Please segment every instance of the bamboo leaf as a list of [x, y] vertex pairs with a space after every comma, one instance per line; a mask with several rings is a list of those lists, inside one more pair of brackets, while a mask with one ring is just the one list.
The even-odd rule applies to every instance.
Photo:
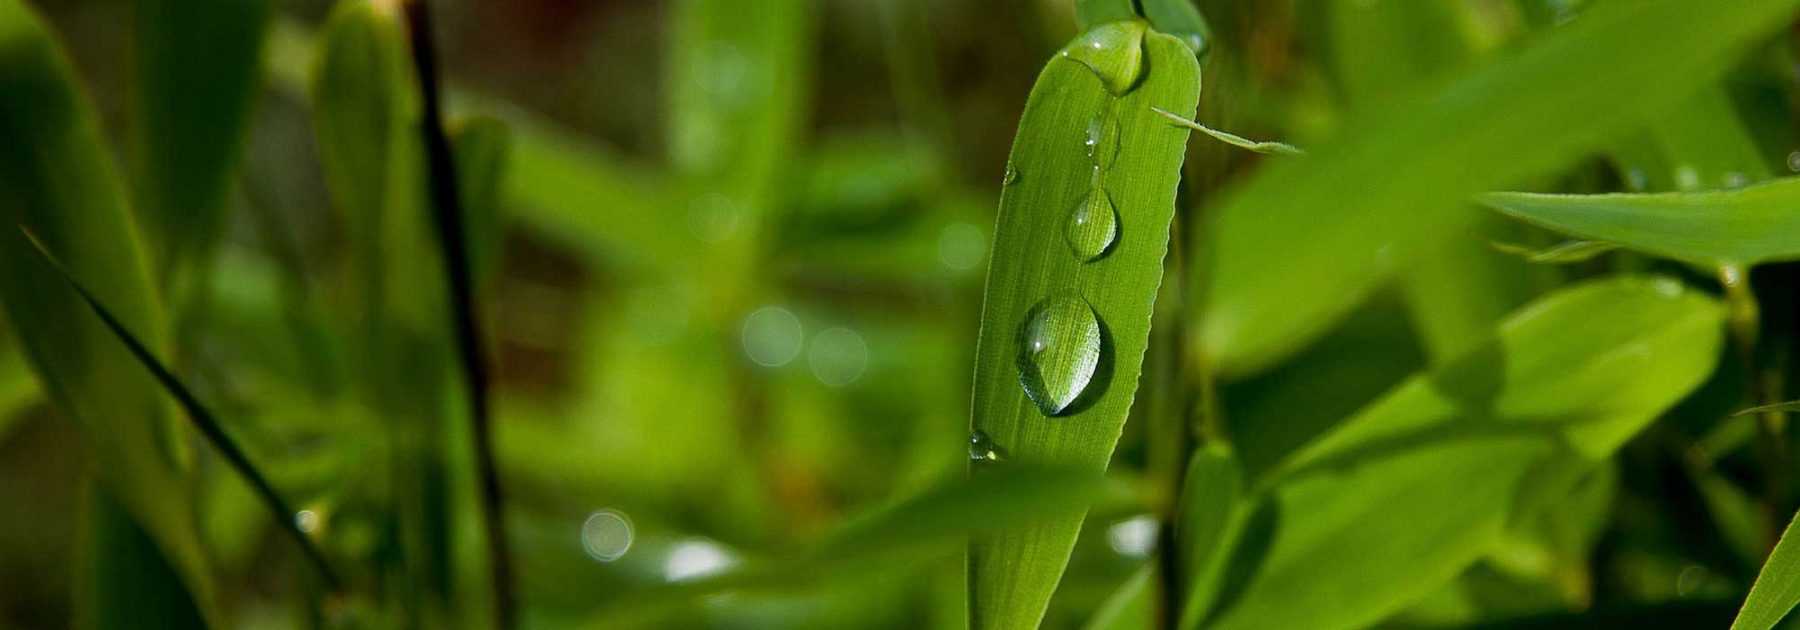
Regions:
[[1195, 6], [1193, 0], [1138, 0], [1143, 14], [1155, 30], [1178, 38], [1188, 45], [1197, 56], [1204, 56], [1209, 49], [1212, 39], [1211, 29], [1204, 17]]
[[1138, 17], [1132, 0], [1077, 0], [1074, 2], [1077, 24], [1084, 31], [1103, 24], [1134, 19]]
[[501, 195], [507, 178], [511, 136], [507, 126], [498, 119], [486, 116], [473, 118], [462, 123], [452, 140], [455, 148], [459, 186], [464, 214], [463, 226], [477, 288], [489, 284], [497, 270], [499, 252], [504, 234], [505, 221], [502, 215]]
[[225, 227], [225, 195], [233, 166], [242, 147], [261, 73], [261, 54], [269, 11], [267, 0], [137, 0], [134, 38], [136, 120], [133, 129], [133, 162], [138, 213], [165, 273], [203, 261]]
[[1656, 111], [1718, 74], [1734, 51], [1791, 17], [1793, 2], [1741, 3], [1722, 8], [1672, 1], [1600, 4], [1530, 46], [1418, 100], [1371, 110], [1348, 122], [1338, 138], [1313, 146], [1309, 158], [1272, 162], [1194, 228], [1209, 249], [1211, 265], [1197, 287], [1206, 307], [1199, 310], [1200, 350], [1223, 375], [1239, 375], [1265, 368], [1305, 344], [1374, 290], [1422, 244], [1443, 241], [1474, 217], [1454, 205], [1469, 195], [1559, 167], [1604, 142], [1622, 126]]
[[[136, 521], [132, 531], [146, 531], [203, 612], [211, 606], [211, 580], [194, 519], [182, 427], [166, 415], [157, 386], [46, 264], [21, 235], [0, 238], [0, 297], [20, 348], [60, 412], [79, 427], [107, 492]], [[114, 305], [121, 320], [147, 333], [147, 343], [158, 344], [164, 323], [120, 181], [102, 143], [95, 114], [73, 83], [70, 64], [39, 18], [17, 0], [0, 0], [0, 138], [0, 226], [29, 226], [66, 257], [72, 270], [93, 280], [92, 291]], [[127, 540], [106, 540], [121, 529], [95, 522], [100, 544], [137, 544]], [[91, 560], [109, 572], [129, 569], [110, 565], [121, 558], [102, 557]]]
[[1084, 630], [1148, 630], [1155, 622], [1155, 612], [1152, 605], [1152, 581], [1154, 577], [1154, 569], [1148, 566], [1135, 572], [1111, 595], [1104, 602], [1084, 626]]
[[[1195, 111], [1200, 72], [1191, 50], [1174, 38], [1152, 32], [1142, 39], [1148, 74], [1134, 90], [1113, 97], [1091, 68], [1098, 67], [1123, 77], [1136, 72], [1114, 56], [1078, 63], [1061, 56], [1048, 62], [1025, 107], [1002, 195], [977, 352], [972, 428], [997, 445], [1010, 461], [1104, 469], [1136, 392], [1165, 251], [1187, 130], [1170, 125], [1149, 107], [1185, 114]], [[971, 618], [974, 629], [1035, 627], [1061, 575], [1081, 523], [1081, 511], [1073, 510], [1030, 528], [978, 540], [971, 545]], [[1132, 47], [1135, 38], [1119, 37], [1120, 46]]]
[[1527, 305], [1502, 324], [1496, 337], [1457, 359], [1412, 378], [1307, 447], [1256, 486], [1251, 505], [1234, 519], [1234, 543], [1221, 597], [1204, 618], [1204, 627], [1225, 629], [1275, 627], [1345, 628], [1369, 625], [1447, 581], [1497, 545], [1506, 528], [1568, 493], [1578, 479], [1710, 374], [1721, 346], [1723, 309], [1711, 298], [1682, 290], [1674, 281], [1627, 277], [1575, 286]]
[[248, 482], [275, 520], [296, 542], [304, 554], [330, 585], [337, 586], [338, 579], [321, 552], [312, 543], [311, 539], [299, 529], [294, 519], [295, 512], [254, 465], [207, 408], [202, 404], [167, 366], [103, 304], [29, 231], [26, 236], [37, 251], [137, 360], [178, 403], [197, 429], [220, 453], [229, 465]]
[[1481, 202], [1505, 214], [1579, 238], [1608, 241], [1640, 251], [1708, 266], [1745, 265], [1800, 259], [1800, 242], [1790, 237], [1800, 226], [1800, 178], [1788, 178], [1735, 190], [1695, 192], [1576, 195], [1522, 193], [1489, 193], [1479, 197]]
[[1800, 513], [1787, 527], [1765, 563], [1731, 626], [1731, 630], [1767, 630], [1776, 626], [1800, 601], [1800, 537], [1795, 537], [1796, 525], [1800, 523]]

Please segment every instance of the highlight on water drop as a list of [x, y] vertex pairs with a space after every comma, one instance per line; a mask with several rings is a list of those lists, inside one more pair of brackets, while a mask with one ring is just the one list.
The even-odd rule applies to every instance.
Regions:
[[1100, 363], [1103, 342], [1100, 321], [1090, 305], [1082, 298], [1072, 295], [1060, 295], [1047, 298], [1029, 311], [1020, 329], [1018, 363], [1021, 384], [1027, 396], [1046, 417], [1064, 415], [1090, 389]]

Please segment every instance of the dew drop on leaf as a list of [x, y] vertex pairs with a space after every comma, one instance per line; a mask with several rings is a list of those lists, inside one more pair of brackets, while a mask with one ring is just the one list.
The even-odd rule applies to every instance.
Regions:
[[1077, 259], [1086, 262], [1097, 260], [1108, 252], [1117, 239], [1118, 229], [1117, 210], [1104, 188], [1096, 184], [1090, 191], [1072, 210], [1064, 226], [1066, 240]]
[[1119, 138], [1120, 130], [1118, 121], [1110, 112], [1096, 117], [1089, 123], [1084, 140], [1084, 144], [1090, 161], [1096, 168], [1109, 168], [1115, 160], [1119, 151]]
[[1064, 413], [1082, 396], [1092, 382], [1101, 357], [1102, 337], [1099, 321], [1091, 306], [1079, 297], [1064, 295], [1046, 298], [1029, 312], [1020, 331], [1018, 363], [1022, 388], [1045, 416], [1056, 416]]
[[1020, 174], [1017, 168], [1009, 161], [1006, 166], [1002, 182], [1002, 186], [1009, 186], [1017, 182], [1020, 178]]
[[1140, 19], [1099, 25], [1080, 35], [1059, 53], [1064, 58], [1080, 63], [1094, 73], [1108, 92], [1119, 95], [1129, 92], [1144, 74], [1143, 43], [1147, 27]]
[[980, 430], [976, 430], [971, 433], [969, 440], [969, 456], [972, 463], [992, 463], [1001, 461], [1005, 458], [1002, 451], [989, 437], [986, 433]]

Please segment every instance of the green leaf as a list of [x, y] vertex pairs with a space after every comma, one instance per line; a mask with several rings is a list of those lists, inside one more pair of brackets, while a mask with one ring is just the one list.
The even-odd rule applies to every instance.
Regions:
[[132, 150], [137, 209], [164, 274], [202, 263], [225, 228], [225, 195], [235, 162], [241, 150], [261, 75], [261, 54], [269, 11], [267, 0], [137, 0], [134, 38], [136, 116]]
[[1224, 589], [1204, 626], [1225, 629], [1273, 627], [1346, 628], [1371, 624], [1451, 579], [1498, 544], [1508, 524], [1526, 519], [1575, 488], [1575, 482], [1710, 374], [1721, 347], [1723, 310], [1717, 302], [1666, 279], [1627, 277], [1574, 286], [1527, 305], [1502, 324], [1496, 337], [1456, 359], [1409, 380], [1307, 447], [1256, 486], [1252, 507], [1241, 511], [1232, 528], [1237, 532]]
[[1100, 607], [1084, 626], [1084, 630], [1148, 630], [1155, 622], [1155, 611], [1152, 605], [1154, 567], [1147, 566], [1132, 574]]
[[492, 117], [477, 117], [463, 122], [453, 136], [457, 172], [464, 216], [462, 224], [476, 286], [481, 287], [491, 283], [496, 272], [505, 223], [501, 208], [501, 194], [506, 181], [511, 140], [510, 132], [504, 123]]
[[[92, 280], [91, 290], [116, 308], [120, 319], [145, 334], [148, 344], [160, 344], [164, 322], [122, 187], [102, 141], [95, 114], [77, 90], [69, 63], [39, 18], [17, 0], [0, 0], [0, 138], [0, 223], [9, 234], [0, 238], [0, 297], [20, 347], [60, 413], [78, 426], [107, 491], [153, 541], [201, 608], [211, 606], [210, 572], [197, 535], [183, 427], [167, 416], [158, 387], [71, 291], [16, 230], [27, 225], [64, 256], [72, 271]], [[114, 558], [94, 558], [112, 571]]]
[[1231, 526], [1244, 491], [1244, 472], [1240, 463], [1228, 448], [1213, 443], [1196, 450], [1191, 459], [1182, 488], [1177, 540], [1180, 544], [1181, 566], [1189, 586], [1182, 612], [1182, 626], [1189, 627], [1199, 622], [1201, 613], [1210, 607], [1210, 602], [1220, 588], [1220, 572], [1225, 564], [1225, 548], [1232, 535]]
[[1800, 523], [1800, 513], [1787, 527], [1765, 563], [1731, 626], [1731, 630], [1768, 630], [1781, 621], [1800, 601], [1800, 538], [1795, 537], [1796, 525]]
[[150, 628], [159, 630], [204, 629], [208, 626], [193, 595], [183, 588], [179, 572], [170, 565], [151, 536], [140, 528], [128, 510], [104, 487], [89, 487], [77, 566], [76, 605], [77, 627], [89, 630], [121, 630]]
[[[990, 437], [1011, 461], [1104, 469], [1116, 443], [1137, 387], [1163, 262], [1187, 132], [1152, 112], [1150, 106], [1184, 114], [1195, 111], [1200, 76], [1194, 54], [1175, 38], [1153, 33], [1142, 39], [1149, 72], [1135, 90], [1113, 98], [1089, 66], [1061, 57], [1051, 60], [1039, 78], [1026, 105], [1010, 160], [1012, 182], [1003, 188], [976, 359], [972, 428]], [[1034, 527], [976, 541], [971, 547], [971, 619], [975, 629], [1035, 627], [1061, 576], [1081, 524], [1082, 512], [1074, 509]], [[1091, 237], [1105, 237], [1104, 225], [1072, 223], [1076, 215], [1105, 220], [1091, 202], [1097, 192], [1117, 210], [1114, 240], [1094, 258]], [[1093, 128], [1102, 167], [1098, 177], [1085, 142]], [[1027, 334], [1035, 330], [1046, 345], [1029, 354]], [[1027, 392], [1026, 384], [1041, 388], [1036, 402]]]
[[1589, 195], [1517, 193], [1489, 193], [1479, 197], [1481, 202], [1501, 212], [1547, 228], [1586, 239], [1610, 241], [1632, 249], [1707, 266], [1744, 265], [1800, 259], [1800, 242], [1790, 237], [1800, 226], [1800, 178], [1788, 178], [1735, 190], [1676, 193], [1628, 193]]
[[1074, 0], [1077, 25], [1085, 31], [1106, 23], [1137, 19], [1138, 15], [1131, 0]]
[[1789, 401], [1753, 407], [1734, 412], [1732, 416], [1740, 416], [1753, 415], [1768, 412], [1789, 412], [1800, 411], [1800, 401]]
[[1195, 294], [1203, 296], [1198, 349], [1223, 375], [1239, 375], [1264, 368], [1304, 345], [1377, 287], [1422, 245], [1452, 238], [1475, 214], [1458, 211], [1456, 204], [1472, 194], [1563, 166], [1606, 140], [1622, 126], [1653, 112], [1718, 74], [1741, 45], [1781, 25], [1792, 13], [1792, 2], [1742, 3], [1719, 7], [1680, 2], [1604, 3], [1512, 56], [1492, 64], [1423, 98], [1370, 110], [1347, 122], [1338, 138], [1311, 147], [1308, 158], [1274, 161], [1210, 213], [1214, 220], [1194, 225], [1211, 263]]
[[335, 573], [307, 535], [299, 529], [293, 518], [295, 512], [250, 461], [248, 457], [211, 413], [167, 367], [103, 304], [39, 241], [27, 233], [36, 249], [133, 356], [177, 402], [202, 435], [213, 444], [230, 466], [251, 485], [274, 519], [293, 539], [331, 587], [339, 584]]
[[1144, 16], [1156, 31], [1168, 34], [1181, 40], [1199, 56], [1204, 56], [1208, 51], [1212, 41], [1211, 29], [1204, 17], [1194, 4], [1194, 0], [1138, 0]]

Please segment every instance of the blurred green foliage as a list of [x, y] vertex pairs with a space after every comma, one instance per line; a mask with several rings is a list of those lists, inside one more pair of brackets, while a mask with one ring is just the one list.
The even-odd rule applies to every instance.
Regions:
[[[1724, 627], [1751, 591], [1741, 627], [1770, 628], [1792, 607], [1793, 541], [1774, 546], [1800, 499], [1785, 408], [1733, 412], [1794, 398], [1800, 285], [1790, 173], [1800, 172], [1792, 2], [1038, 0], [979, 4], [949, 0], [434, 1], [460, 196], [495, 378], [497, 450], [524, 628], [1598, 627]], [[0, 626], [487, 627], [490, 585], [476, 502], [473, 452], [427, 188], [420, 98], [399, 1], [0, 0], [0, 498], [20, 514], [0, 526]], [[15, 228], [27, 227], [175, 370], [297, 512], [288, 516], [347, 577], [335, 591], [316, 578], [253, 493], [181, 417], [153, 380], [30, 247]], [[1019, 382], [1019, 322], [1051, 286], [1079, 286], [1099, 316], [1111, 383], [1047, 418]], [[1065, 217], [1090, 187], [1086, 121], [1107, 106], [1127, 124], [1109, 180], [1120, 241], [1089, 264], [1071, 258]], [[1151, 102], [1206, 126], [1305, 146], [1305, 156], [1258, 156], [1187, 132], [1139, 105]], [[1058, 50], [1136, 28], [1136, 57], [1061, 59]], [[1146, 63], [1110, 92], [1091, 76]], [[992, 549], [1031, 550], [985, 566]]]

